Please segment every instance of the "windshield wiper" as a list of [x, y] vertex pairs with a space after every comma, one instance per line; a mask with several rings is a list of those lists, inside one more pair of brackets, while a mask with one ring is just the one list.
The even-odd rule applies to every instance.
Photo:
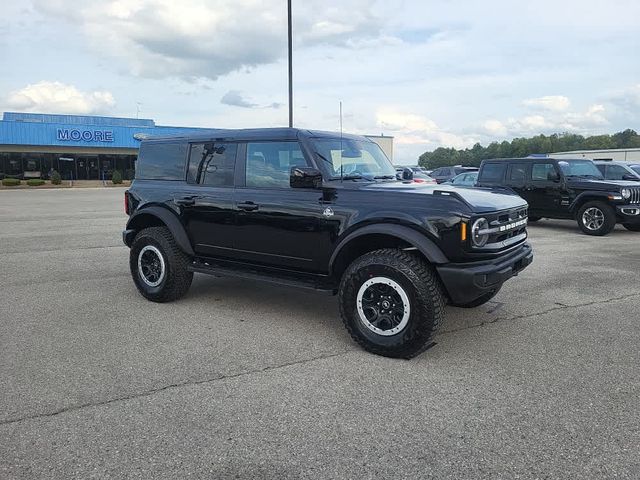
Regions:
[[373, 179], [396, 179], [396, 176], [394, 175], [377, 175], [379, 176], [374, 176]]

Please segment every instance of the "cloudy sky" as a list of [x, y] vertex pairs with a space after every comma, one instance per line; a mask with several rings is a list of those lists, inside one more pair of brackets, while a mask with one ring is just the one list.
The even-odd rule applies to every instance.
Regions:
[[[525, 2], [514, 1], [434, 0], [294, 0], [295, 126], [334, 130], [339, 128], [339, 101], [343, 101], [346, 132], [395, 135], [397, 163], [412, 163], [421, 152], [443, 146], [461, 147], [541, 133], [571, 131], [585, 134], [610, 133], [626, 128], [640, 129], [640, 3], [636, 0], [564, 0]], [[26, 0], [0, 4], [0, 108], [4, 111], [17, 111], [132, 116], [151, 118], [159, 124], [227, 128], [287, 125], [286, 0], [104, 0], [100, 1]]]

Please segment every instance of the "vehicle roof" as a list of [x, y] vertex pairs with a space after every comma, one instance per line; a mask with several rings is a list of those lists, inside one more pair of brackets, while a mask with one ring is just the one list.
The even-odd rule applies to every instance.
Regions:
[[489, 159], [483, 160], [483, 163], [488, 162], [509, 162], [513, 161], [522, 162], [533, 162], [548, 161], [546, 160], [553, 161], [592, 161], [591, 159], [583, 158], [568, 158], [560, 157], [562, 158], [554, 157], [516, 157], [512, 158], [503, 158]]
[[228, 141], [235, 140], [296, 140], [302, 137], [307, 138], [342, 138], [361, 141], [374, 142], [366, 137], [345, 133], [323, 131], [282, 127], [284, 128], [265, 128], [243, 129], [213, 129], [202, 132], [195, 133], [164, 136], [155, 136], [144, 139], [142, 143], [153, 142], [184, 141], [205, 141], [216, 140], [220, 141], [224, 140]]

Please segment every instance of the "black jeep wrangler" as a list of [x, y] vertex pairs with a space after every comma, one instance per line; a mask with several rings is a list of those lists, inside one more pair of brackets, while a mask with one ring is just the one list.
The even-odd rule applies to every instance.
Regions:
[[514, 191], [529, 203], [529, 221], [534, 222], [543, 218], [566, 219], [575, 219], [584, 234], [602, 236], [611, 232], [619, 222], [630, 231], [640, 231], [640, 188], [636, 182], [605, 180], [596, 165], [589, 159], [558, 159], [542, 157], [486, 160], [482, 162], [476, 186], [493, 187], [507, 187]]
[[397, 181], [393, 166], [376, 143], [364, 137], [286, 128], [282, 129], [216, 130], [197, 136], [148, 139], [141, 143], [135, 180], [125, 195], [125, 208], [130, 217], [122, 237], [130, 250], [130, 269], [135, 284], [143, 296], [155, 302], [173, 301], [187, 293], [194, 272], [265, 280], [289, 286], [304, 287], [339, 295], [340, 310], [345, 326], [353, 338], [368, 351], [392, 357], [411, 357], [425, 350], [443, 319], [445, 303], [471, 308], [489, 301], [506, 281], [532, 262], [532, 250], [526, 242], [527, 204], [516, 194]]

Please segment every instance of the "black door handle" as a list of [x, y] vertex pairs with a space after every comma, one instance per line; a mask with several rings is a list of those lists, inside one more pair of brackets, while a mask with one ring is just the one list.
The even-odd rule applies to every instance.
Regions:
[[197, 197], [193, 196], [187, 196], [183, 197], [174, 199], [174, 201], [177, 205], [184, 206], [190, 206], [195, 204], [195, 201]]
[[259, 205], [252, 202], [245, 202], [241, 203], [238, 203], [237, 206], [240, 209], [246, 211], [253, 211], [258, 210], [259, 206]]

